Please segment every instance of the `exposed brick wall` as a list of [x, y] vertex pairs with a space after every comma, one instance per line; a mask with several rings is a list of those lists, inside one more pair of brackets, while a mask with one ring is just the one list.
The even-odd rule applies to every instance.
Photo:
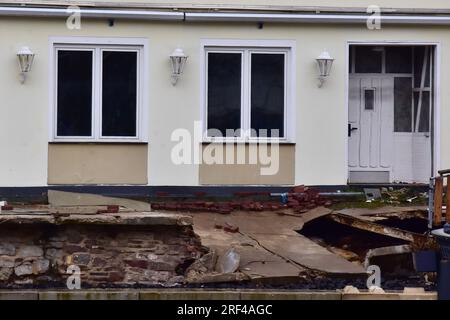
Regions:
[[152, 286], [181, 281], [184, 270], [189, 264], [201, 255], [200, 241], [193, 231], [191, 226], [126, 226], [68, 225], [60, 226], [39, 224], [25, 225], [16, 225], [0, 224], [0, 287], [65, 287], [68, 275], [67, 270], [70, 265], [78, 265], [81, 270], [81, 288], [97, 287]]

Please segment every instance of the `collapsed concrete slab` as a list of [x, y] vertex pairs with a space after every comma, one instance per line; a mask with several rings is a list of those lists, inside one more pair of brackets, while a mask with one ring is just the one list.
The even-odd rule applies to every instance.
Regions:
[[413, 247], [417, 249], [433, 248], [436, 247], [436, 242], [434, 238], [427, 235], [421, 234], [414, 232], [373, 222], [369, 219], [367, 219], [352, 215], [334, 212], [327, 217], [338, 223], [349, 226], [353, 228], [375, 233], [410, 242]]
[[[329, 274], [341, 274], [356, 275], [365, 274], [365, 270], [362, 265], [350, 262], [303, 236], [299, 235], [296, 231], [302, 228], [305, 222], [330, 214], [331, 210], [324, 208], [317, 208], [305, 213], [305, 217], [298, 215], [282, 215], [271, 212], [234, 212], [228, 215], [224, 215], [213, 213], [197, 213], [193, 214], [195, 232], [200, 236], [203, 245], [214, 250], [220, 255], [233, 246], [240, 255], [240, 264], [239, 271], [247, 275], [253, 280], [297, 279], [302, 275], [312, 272], [317, 272]], [[240, 231], [234, 234], [218, 227], [227, 223], [238, 226]]]

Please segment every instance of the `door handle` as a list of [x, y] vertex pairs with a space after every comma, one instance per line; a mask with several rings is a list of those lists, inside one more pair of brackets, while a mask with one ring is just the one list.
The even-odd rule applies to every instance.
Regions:
[[351, 137], [353, 131], [355, 131], [359, 129], [355, 127], [352, 127], [352, 126], [349, 122], [348, 127], [348, 137]]

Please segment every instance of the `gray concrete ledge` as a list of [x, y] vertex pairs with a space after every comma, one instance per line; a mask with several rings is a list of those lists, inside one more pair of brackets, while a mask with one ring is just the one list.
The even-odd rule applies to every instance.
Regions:
[[194, 289], [156, 289], [134, 290], [108, 290], [103, 290], [23, 290], [19, 291], [11, 290], [4, 290], [0, 291], [0, 300], [437, 300], [437, 292], [428, 292], [417, 294], [407, 294], [400, 291], [396, 292], [388, 292], [381, 294], [370, 294], [366, 292], [356, 293], [343, 293], [339, 291], [311, 291], [275, 290], [230, 290], [226, 289], [222, 290]]
[[74, 214], [65, 216], [61, 216], [48, 214], [0, 214], [0, 224], [4, 223], [11, 224], [49, 224], [56, 225], [77, 224], [100, 225], [129, 225], [152, 226], [164, 225], [165, 226], [189, 226], [193, 224], [193, 219], [189, 216], [177, 214], [151, 212], [145, 213], [139, 213], [129, 212], [127, 213], [93, 214], [89, 215]]

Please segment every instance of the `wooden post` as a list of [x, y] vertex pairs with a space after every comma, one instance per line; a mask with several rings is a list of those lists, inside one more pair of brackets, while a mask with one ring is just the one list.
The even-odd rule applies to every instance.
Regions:
[[447, 183], [446, 200], [446, 222], [449, 223], [450, 223], [450, 176], [447, 176]]
[[436, 226], [440, 226], [442, 223], [442, 216], [443, 194], [443, 177], [440, 176], [435, 178], [434, 199], [434, 208], [433, 225]]

